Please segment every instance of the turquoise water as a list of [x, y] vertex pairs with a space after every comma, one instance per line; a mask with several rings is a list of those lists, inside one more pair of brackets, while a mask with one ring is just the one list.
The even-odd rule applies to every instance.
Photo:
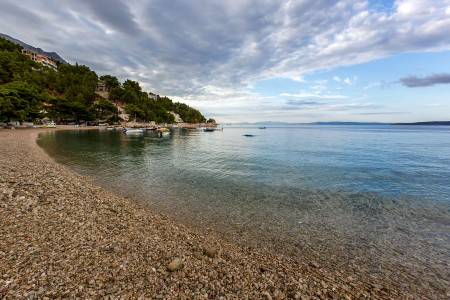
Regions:
[[343, 270], [401, 285], [407, 281], [409, 286], [426, 284], [429, 289], [442, 293], [447, 290], [450, 249], [450, 127], [429, 126], [318, 126], [307, 125], [286, 128], [226, 127], [223, 131], [209, 132], [181, 129], [172, 130], [170, 138], [159, 138], [152, 133], [136, 136], [102, 130], [59, 131], [42, 134], [38, 142], [55, 160], [85, 175], [93, 177], [97, 182], [121, 195], [141, 201], [153, 208], [191, 226], [252, 247], [269, 248], [288, 255], [304, 257]]

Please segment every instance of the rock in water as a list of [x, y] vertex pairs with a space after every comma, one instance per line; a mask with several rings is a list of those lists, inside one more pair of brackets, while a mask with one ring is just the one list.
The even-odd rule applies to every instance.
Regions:
[[174, 258], [167, 267], [168, 271], [173, 272], [177, 270], [179, 270], [183, 268], [183, 263], [181, 259], [179, 258]]

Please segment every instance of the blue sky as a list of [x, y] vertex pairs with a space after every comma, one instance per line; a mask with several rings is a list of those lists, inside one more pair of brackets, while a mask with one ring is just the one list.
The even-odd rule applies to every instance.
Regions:
[[267, 0], [194, 1], [184, 0], [163, 1], [123, 0], [71, 1], [67, 0], [23, 1], [3, 0], [0, 15], [0, 32], [49, 51], [55, 51], [71, 63], [85, 64], [100, 75], [107, 74], [117, 76], [120, 80], [131, 79], [140, 82], [144, 89], [188, 104], [220, 122], [267, 121], [310, 122], [321, 121], [408, 122], [434, 120], [450, 120], [450, 6], [450, 0], [348, 0], [344, 1], [312, 0], [273, 1]]
[[443, 84], [437, 84], [430, 86], [411, 87], [405, 86], [400, 79], [415, 76], [422, 79], [430, 74], [443, 73], [450, 69], [450, 51], [434, 53], [409, 53], [399, 54], [365, 63], [338, 67], [327, 70], [320, 70], [303, 75], [302, 82], [284, 78], [275, 78], [258, 81], [251, 88], [252, 92], [267, 98], [263, 105], [275, 107], [270, 112], [277, 115], [277, 119], [294, 122], [300, 118], [307, 121], [357, 121], [361, 122], [380, 121], [394, 122], [399, 121], [407, 121], [446, 120], [450, 119], [450, 86]]

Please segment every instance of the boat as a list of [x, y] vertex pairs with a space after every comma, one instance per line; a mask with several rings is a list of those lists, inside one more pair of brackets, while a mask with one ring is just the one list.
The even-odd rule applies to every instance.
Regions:
[[124, 132], [127, 134], [142, 134], [144, 133], [143, 129], [139, 128], [124, 128]]
[[213, 128], [204, 128], [203, 131], [206, 132], [213, 132], [216, 130]]
[[158, 136], [161, 137], [167, 137], [171, 134], [170, 133], [169, 129], [165, 128], [161, 128], [159, 129], [158, 130]]
[[58, 126], [53, 122], [55, 121], [50, 121], [52, 122], [47, 122], [42, 125], [41, 127], [44, 128], [55, 128]]
[[245, 134], [242, 136], [249, 137], [254, 137], [254, 135], [250, 134]]
[[259, 129], [266, 129], [266, 127], [259, 127]]

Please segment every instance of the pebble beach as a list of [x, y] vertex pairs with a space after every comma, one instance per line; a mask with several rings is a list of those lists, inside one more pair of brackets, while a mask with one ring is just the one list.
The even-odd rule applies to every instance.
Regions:
[[92, 179], [79, 175], [56, 163], [35, 143], [39, 132], [61, 129], [0, 129], [0, 299], [7, 299], [432, 299], [440, 296], [419, 292], [402, 290], [395, 286], [360, 279], [358, 275], [300, 257], [290, 257], [273, 251], [240, 245], [228, 241], [217, 235], [198, 232], [166, 216], [152, 211], [144, 205], [115, 195], [94, 183]]

